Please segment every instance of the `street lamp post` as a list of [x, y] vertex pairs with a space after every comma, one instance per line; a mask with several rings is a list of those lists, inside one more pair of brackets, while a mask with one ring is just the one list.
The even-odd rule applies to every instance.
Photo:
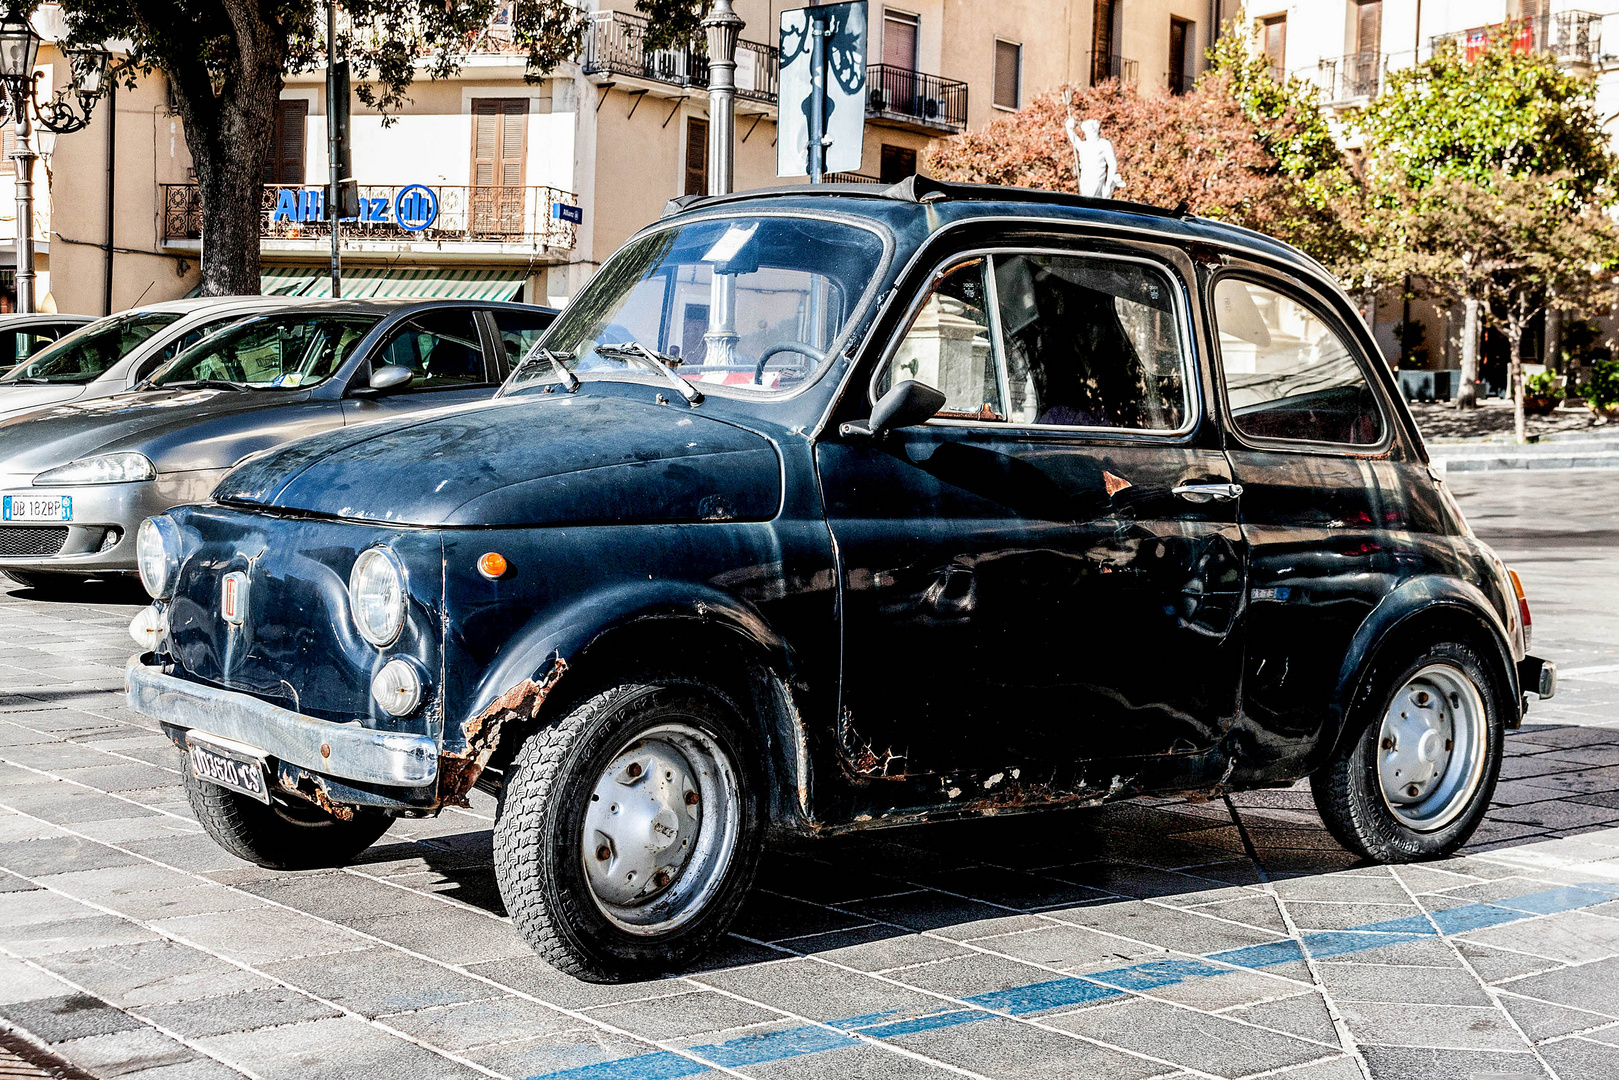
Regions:
[[[743, 20], [733, 11], [732, 0], [714, 0], [711, 10], [702, 22], [707, 36], [709, 64], [709, 92], [708, 193], [712, 196], [732, 193], [734, 182], [735, 110], [735, 55]], [[725, 366], [733, 363], [737, 340], [735, 301], [736, 274], [723, 272], [717, 264], [712, 270], [709, 330], [704, 334], [706, 350], [703, 364]]]
[[[24, 16], [14, 11], [0, 22], [0, 79], [4, 84], [5, 103], [16, 127], [16, 263], [17, 310], [23, 314], [35, 311], [32, 168], [37, 156], [32, 146], [33, 123], [35, 119], [43, 129], [58, 134], [77, 132], [87, 125], [95, 103], [108, 80], [110, 56], [105, 50], [90, 48], [63, 49], [72, 76], [68, 85], [58, 90], [50, 101], [42, 105], [36, 98], [38, 75], [35, 69], [41, 39]], [[70, 93], [78, 98], [78, 108], [67, 100]]]

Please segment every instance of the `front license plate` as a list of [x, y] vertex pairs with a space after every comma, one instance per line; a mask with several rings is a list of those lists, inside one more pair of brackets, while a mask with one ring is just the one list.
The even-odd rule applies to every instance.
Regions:
[[223, 752], [214, 745], [204, 743], [191, 736], [187, 741], [191, 771], [198, 778], [250, 796], [266, 804], [270, 803], [264, 762], [249, 755]]
[[6, 495], [0, 498], [0, 521], [35, 521], [66, 522], [72, 520], [72, 495], [42, 495], [36, 496]]

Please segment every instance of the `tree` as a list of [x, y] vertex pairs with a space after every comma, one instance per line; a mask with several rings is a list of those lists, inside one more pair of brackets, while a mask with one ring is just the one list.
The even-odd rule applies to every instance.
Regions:
[[1420, 192], [1408, 192], [1397, 207], [1382, 214], [1389, 226], [1382, 242], [1392, 249], [1383, 255], [1392, 269], [1402, 266], [1448, 302], [1470, 301], [1488, 324], [1505, 336], [1510, 348], [1509, 374], [1518, 442], [1526, 441], [1523, 375], [1523, 340], [1532, 319], [1551, 308], [1581, 314], [1605, 309], [1612, 300], [1614, 272], [1619, 266], [1619, 232], [1611, 219], [1594, 205], [1571, 207], [1564, 195], [1573, 179], [1563, 174], [1518, 178], [1497, 170], [1482, 183], [1466, 177], [1441, 176]]
[[[60, 0], [72, 44], [128, 39], [134, 71], [161, 71], [168, 77], [197, 177], [203, 219], [202, 292], [209, 295], [259, 292], [259, 192], [273, 129], [274, 109], [287, 73], [325, 65], [325, 7], [314, 0]], [[353, 65], [360, 100], [388, 114], [401, 103], [420, 68], [436, 79], [451, 76], [494, 14], [496, 0], [343, 0], [339, 14], [339, 53]], [[526, 0], [513, 6], [513, 38], [527, 54], [526, 76], [533, 81], [578, 52], [585, 14], [568, 0]], [[638, 6], [660, 17], [668, 34], [695, 23], [703, 0], [638, 0]]]
[[1187, 202], [1190, 212], [1255, 229], [1293, 243], [1330, 265], [1344, 254], [1334, 200], [1306, 187], [1302, 175], [1288, 170], [1269, 145], [1282, 145], [1293, 130], [1291, 118], [1266, 131], [1246, 113], [1233, 90], [1237, 80], [1231, 71], [1217, 70], [1201, 78], [1191, 94], [1145, 95], [1132, 85], [1110, 81], [1094, 87], [1065, 87], [1036, 96], [1026, 107], [977, 131], [955, 136], [927, 150], [923, 168], [940, 178], [1075, 191], [1074, 157], [1064, 132], [1064, 92], [1071, 94], [1074, 116], [1101, 121], [1103, 135], [1113, 142], [1124, 186], [1119, 197], [1165, 206]]

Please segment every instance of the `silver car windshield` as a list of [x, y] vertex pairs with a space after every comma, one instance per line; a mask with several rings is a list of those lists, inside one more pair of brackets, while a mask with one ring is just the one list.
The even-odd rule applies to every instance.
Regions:
[[228, 385], [248, 389], [289, 389], [311, 386], [329, 377], [342, 365], [358, 342], [377, 324], [380, 316], [300, 312], [253, 318], [216, 333], [186, 351], [151, 378], [148, 385], [161, 388], [194, 385]]
[[[857, 311], [883, 260], [884, 242], [876, 232], [835, 219], [761, 215], [708, 219], [656, 232], [632, 241], [614, 255], [547, 333], [543, 346], [581, 379], [601, 376], [659, 381], [662, 376], [642, 348], [681, 377], [702, 387], [723, 386], [743, 394], [767, 394], [790, 390], [813, 378]], [[544, 354], [534, 354], [514, 371], [502, 394], [559, 381], [555, 364]]]
[[141, 313], [108, 318], [89, 324], [39, 352], [0, 379], [3, 384], [25, 383], [81, 384], [90, 382], [105, 372], [141, 343], [182, 316], [175, 313]]

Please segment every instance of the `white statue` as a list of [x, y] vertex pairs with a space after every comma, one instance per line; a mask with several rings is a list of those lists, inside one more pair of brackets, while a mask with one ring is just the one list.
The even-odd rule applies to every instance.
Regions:
[[1095, 198], [1109, 198], [1124, 185], [1119, 173], [1113, 146], [1110, 140], [1100, 137], [1100, 121], [1093, 119], [1086, 119], [1078, 125], [1083, 138], [1076, 134], [1076, 122], [1071, 114], [1065, 124], [1066, 133], [1075, 153], [1079, 195]]

